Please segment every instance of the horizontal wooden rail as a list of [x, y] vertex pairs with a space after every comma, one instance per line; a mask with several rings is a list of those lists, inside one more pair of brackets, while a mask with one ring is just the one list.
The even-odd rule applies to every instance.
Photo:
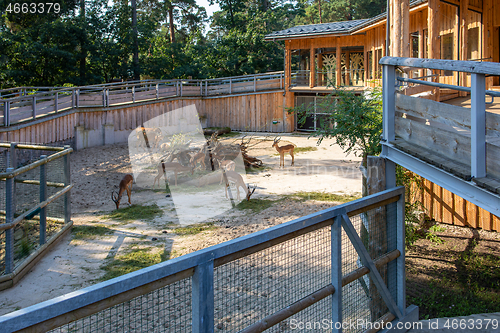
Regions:
[[[62, 147], [44, 146], [37, 145], [21, 144], [16, 144], [16, 149], [28, 149], [37, 150], [56, 151], [62, 151], [67, 148]], [[12, 144], [8, 143], [0, 143], [0, 147], [5, 148], [10, 148]]]

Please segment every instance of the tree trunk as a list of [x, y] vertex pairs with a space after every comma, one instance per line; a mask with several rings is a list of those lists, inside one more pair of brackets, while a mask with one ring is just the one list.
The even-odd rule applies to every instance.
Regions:
[[137, 22], [137, 11], [136, 0], [131, 0], [132, 14], [132, 19], [133, 41], [133, 67], [134, 79], [139, 81], [140, 77], [139, 64], [138, 47], [138, 43]]
[[169, 23], [170, 42], [173, 43], [175, 43], [175, 31], [174, 22], [173, 9], [173, 5], [171, 2], [170, 5], [168, 9]]

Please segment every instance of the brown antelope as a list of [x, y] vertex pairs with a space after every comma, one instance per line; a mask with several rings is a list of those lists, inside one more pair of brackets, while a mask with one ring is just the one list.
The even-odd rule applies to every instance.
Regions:
[[192, 156], [190, 160], [190, 164], [193, 168], [194, 169], [199, 162], [202, 167], [202, 170], [206, 170], [205, 160], [206, 156], [206, 155], [204, 152], [204, 148], [202, 148], [199, 152]]
[[255, 192], [256, 186], [254, 186], [252, 190], [251, 190], [249, 186], [245, 184], [242, 177], [239, 173], [232, 171], [225, 171], [225, 174], [227, 178], [228, 183], [227, 181], [225, 188], [225, 193], [226, 199], [228, 196], [227, 192], [228, 194], [229, 181], [231, 181], [235, 183], [236, 190], [237, 194], [237, 199], [239, 202], [240, 198], [239, 189], [241, 187], [245, 189], [247, 202], [248, 201], [249, 201], [251, 195]]
[[285, 153], [289, 153], [292, 159], [291, 166], [295, 165], [294, 164], [294, 155], [293, 153], [295, 146], [291, 144], [283, 146], [278, 146], [279, 140], [280, 142], [281, 137], [279, 138], [275, 138], [272, 147], [276, 148], [276, 149], [280, 155], [280, 167], [283, 166], [284, 168], [284, 155]]
[[153, 189], [154, 189], [156, 183], [158, 180], [158, 184], [160, 187], [160, 180], [161, 176], [165, 174], [168, 171], [173, 171], [175, 175], [175, 185], [177, 185], [177, 176], [178, 172], [189, 171], [193, 174], [195, 169], [189, 166], [183, 166], [182, 164], [175, 162], [163, 162], [163, 161], [158, 164], [158, 173], [154, 180]]
[[131, 204], [131, 192], [133, 180], [133, 176], [129, 174], [126, 174], [122, 179], [119, 184], [119, 191], [117, 195], [115, 197], [114, 193], [116, 192], [112, 191], [112, 199], [116, 205], [116, 209], [119, 209], [120, 201], [122, 197], [124, 191], [126, 191], [128, 196], [128, 202], [130, 206]]
[[147, 128], [142, 126], [135, 129], [137, 139], [138, 147], [147, 148], [157, 148], [162, 138], [162, 133], [161, 129], [157, 128]]

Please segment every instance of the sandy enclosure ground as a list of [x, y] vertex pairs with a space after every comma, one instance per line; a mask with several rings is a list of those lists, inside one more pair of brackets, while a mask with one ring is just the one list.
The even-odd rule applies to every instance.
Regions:
[[[194, 236], [178, 236], [169, 231], [173, 223], [178, 223], [173, 203], [162, 191], [153, 191], [133, 186], [131, 203], [147, 205], [155, 203], [164, 210], [163, 216], [152, 221], [133, 221], [129, 223], [121, 223], [108, 219], [103, 219], [103, 215], [114, 210], [115, 206], [111, 199], [111, 190], [117, 190], [120, 179], [126, 174], [132, 172], [127, 144], [121, 144], [89, 148], [71, 154], [71, 175], [74, 188], [71, 193], [72, 219], [75, 225], [85, 225], [100, 224], [114, 230], [114, 234], [86, 239], [73, 239], [73, 235], [68, 235], [49, 253], [14, 287], [0, 292], [0, 315], [38, 303], [93, 284], [105, 273], [100, 267], [137, 244], [179, 254], [184, 254], [300, 217], [336, 204], [310, 201], [298, 202], [283, 196], [300, 191], [309, 192], [314, 191], [353, 194], [361, 192], [361, 174], [358, 168], [361, 159], [352, 154], [347, 157], [332, 140], [324, 140], [320, 146], [316, 146], [316, 139], [297, 134], [283, 135], [280, 145], [292, 143], [298, 147], [317, 147], [317, 150], [295, 153], [295, 166], [290, 167], [291, 157], [285, 154], [285, 168], [279, 169], [279, 154], [271, 147], [274, 136], [263, 136], [259, 134], [252, 137], [252, 146], [248, 151], [248, 155], [260, 158], [266, 166], [263, 171], [246, 175], [245, 181], [258, 187], [252, 198], [270, 198], [276, 201], [272, 206], [258, 213], [233, 209], [221, 215], [206, 220], [215, 223], [216, 229], [200, 233]], [[225, 142], [240, 142], [238, 138], [228, 138]], [[128, 198], [124, 194], [123, 203]]]

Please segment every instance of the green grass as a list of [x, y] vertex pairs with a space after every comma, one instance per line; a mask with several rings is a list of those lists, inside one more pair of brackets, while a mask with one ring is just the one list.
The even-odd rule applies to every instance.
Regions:
[[95, 224], [97, 225], [83, 225], [73, 226], [72, 229], [73, 238], [76, 239], [87, 239], [94, 238], [98, 236], [102, 236], [112, 234], [114, 233], [114, 230], [108, 228], [103, 225], [99, 224]]
[[249, 201], [245, 200], [242, 200], [236, 207], [237, 209], [242, 210], [247, 210], [247, 209], [251, 210], [256, 213], [257, 213], [270, 207], [275, 203], [275, 200], [256, 198], [254, 199], [250, 199]]
[[185, 227], [173, 228], [172, 232], [178, 235], [194, 235], [200, 233], [204, 231], [213, 230], [219, 228], [212, 223], [206, 223], [204, 224], [198, 224], [190, 225]]
[[293, 197], [297, 197], [303, 200], [314, 200], [321, 201], [338, 202], [345, 203], [362, 198], [360, 194], [349, 195], [347, 194], [335, 194], [323, 192], [297, 192], [290, 196]]
[[316, 151], [319, 149], [316, 147], [297, 147], [294, 149], [294, 153], [300, 153], [305, 152]]
[[134, 248], [129, 252], [115, 257], [115, 259], [100, 267], [107, 273], [99, 280], [105, 281], [134, 271], [154, 265], [169, 259], [166, 253], [162, 253], [158, 251], [150, 251], [157, 248]]
[[129, 207], [119, 209], [105, 215], [106, 218], [120, 221], [125, 222], [136, 220], [150, 221], [157, 217], [163, 216], [163, 210], [159, 208], [156, 204], [146, 206], [140, 205], [133, 205]]

